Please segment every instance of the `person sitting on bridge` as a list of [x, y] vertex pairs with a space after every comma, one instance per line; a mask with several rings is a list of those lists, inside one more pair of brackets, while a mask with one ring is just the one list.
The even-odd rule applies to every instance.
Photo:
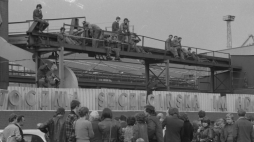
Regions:
[[116, 21], [113, 22], [112, 27], [112, 32], [118, 33], [120, 30], [119, 24], [120, 18], [118, 15], [116, 18]]
[[172, 42], [173, 35], [169, 35], [169, 37], [166, 41], [166, 52], [169, 52], [173, 54], [174, 58], [179, 58], [176, 48], [173, 47], [173, 42], [172, 44], [173, 40]]
[[65, 34], [65, 28], [63, 27], [60, 28], [60, 33], [58, 35], [58, 41], [61, 42], [70, 44], [74, 45], [77, 43]]
[[126, 18], [125, 17], [124, 21], [120, 26], [120, 34], [123, 34], [121, 35], [119, 40], [122, 42], [126, 42], [127, 43], [129, 39], [128, 38], [130, 33], [129, 28], [129, 23], [130, 21]]
[[148, 53], [140, 46], [135, 45], [142, 40], [134, 33], [132, 35], [131, 33], [131, 38], [130, 42], [131, 48], [135, 50], [137, 53]]
[[40, 32], [42, 32], [49, 26], [48, 22], [47, 22], [41, 18], [43, 18], [43, 17], [41, 9], [42, 9], [42, 5], [40, 4], [39, 3], [36, 7], [36, 8], [33, 13], [33, 19], [34, 21], [39, 23], [39, 28]]
[[88, 28], [90, 30], [90, 34], [91, 34], [93, 38], [92, 42], [92, 46], [95, 48], [98, 48], [99, 43], [98, 39], [101, 39], [102, 31], [102, 30], [99, 26], [95, 24], [91, 24], [88, 22], [84, 21], [83, 23], [85, 28]]
[[182, 49], [181, 43], [181, 39], [183, 38], [175, 36], [173, 42], [173, 46], [175, 49], [176, 51], [177, 49], [178, 55], [179, 57], [184, 60], [185, 59], [184, 56]]
[[112, 36], [112, 40], [110, 40], [110, 36], [106, 36], [108, 35], [104, 36], [105, 40], [105, 46], [107, 54], [106, 57], [107, 60], [112, 60], [111, 55], [113, 50], [115, 53], [115, 59], [116, 61], [120, 61], [120, 57], [121, 45], [118, 41], [117, 38], [117, 36]]
[[198, 57], [197, 57], [195, 52], [194, 51], [192, 52], [190, 47], [188, 47], [188, 51], [184, 48], [182, 48], [183, 53], [186, 59], [191, 59], [197, 61], [199, 60]]

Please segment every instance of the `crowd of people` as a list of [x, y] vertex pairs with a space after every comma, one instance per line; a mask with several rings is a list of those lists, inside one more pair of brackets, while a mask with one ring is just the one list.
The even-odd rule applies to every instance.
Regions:
[[[144, 106], [144, 112], [139, 112], [131, 116], [127, 117], [123, 115], [119, 117], [113, 117], [113, 113], [111, 109], [107, 108], [104, 108], [100, 116], [98, 111], [93, 111], [89, 113], [89, 109], [86, 107], [80, 107], [80, 102], [77, 100], [73, 100], [70, 105], [71, 112], [65, 117], [65, 108], [58, 108], [54, 116], [46, 122], [37, 124], [37, 128], [45, 134], [48, 142], [254, 142], [254, 132], [253, 127], [254, 117], [246, 117], [246, 112], [240, 108], [238, 111], [239, 118], [234, 122], [234, 115], [230, 113], [225, 116], [225, 118], [220, 118], [213, 122], [207, 117], [205, 111], [199, 111], [198, 114], [199, 118], [191, 123], [188, 117], [187, 113], [179, 113], [178, 108], [169, 108], [166, 113], [166, 117], [162, 112], [157, 114], [154, 107], [150, 105]], [[19, 142], [24, 142], [22, 127], [25, 121], [25, 115], [18, 116], [15, 114], [10, 114], [8, 126], [4, 129], [3, 133], [2, 142], [9, 142], [11, 140]]]

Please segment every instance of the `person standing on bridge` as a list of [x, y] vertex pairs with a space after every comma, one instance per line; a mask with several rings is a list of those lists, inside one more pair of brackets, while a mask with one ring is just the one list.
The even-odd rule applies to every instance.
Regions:
[[119, 24], [120, 18], [118, 15], [116, 18], [116, 21], [113, 22], [112, 27], [112, 32], [116, 32], [115, 33], [119, 32], [120, 29]]
[[98, 48], [99, 42], [98, 40], [101, 39], [102, 31], [102, 30], [99, 26], [95, 24], [91, 24], [88, 22], [84, 21], [83, 23], [84, 27], [89, 29], [91, 34], [93, 38], [92, 42], [92, 46], [95, 48]]
[[126, 43], [128, 42], [128, 38], [130, 34], [129, 27], [129, 23], [130, 21], [126, 18], [125, 17], [124, 21], [120, 26], [120, 30], [121, 34], [122, 34], [124, 35], [120, 37], [122, 38], [118, 39], [123, 42], [127, 42]]
[[40, 4], [39, 3], [36, 7], [36, 8], [33, 13], [33, 19], [34, 21], [39, 23], [39, 28], [40, 32], [42, 32], [49, 26], [48, 22], [42, 19], [43, 17], [43, 15], [41, 9], [42, 9], [42, 5]]

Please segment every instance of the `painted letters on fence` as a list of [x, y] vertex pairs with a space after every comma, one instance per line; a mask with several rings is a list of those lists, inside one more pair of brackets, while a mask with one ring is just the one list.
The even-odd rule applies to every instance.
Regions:
[[106, 107], [110, 108], [114, 110], [143, 110], [145, 105], [148, 104], [155, 106], [156, 110], [165, 111], [170, 107], [177, 107], [181, 111], [194, 111], [203, 110], [213, 112], [223, 112], [221, 111], [230, 112], [236, 112], [237, 109], [241, 108], [247, 111], [254, 111], [254, 96], [250, 95], [244, 95], [228, 94], [222, 98], [219, 94], [203, 93], [173, 92], [165, 91], [154, 91], [152, 95], [146, 96], [146, 91], [126, 90], [102, 89], [65, 89], [43, 88], [35, 88], [13, 87], [9, 87], [9, 90], [0, 90], [0, 110], [54, 110], [59, 107], [63, 107], [68, 110], [70, 109], [70, 104], [71, 100], [76, 99], [80, 101], [82, 106], [87, 106], [91, 110], [101, 110]]

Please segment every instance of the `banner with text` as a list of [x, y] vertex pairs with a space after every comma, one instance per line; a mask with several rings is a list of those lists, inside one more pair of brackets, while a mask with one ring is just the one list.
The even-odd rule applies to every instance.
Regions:
[[160, 91], [154, 91], [153, 95], [149, 95], [146, 102], [146, 91], [128, 90], [104, 89], [66, 89], [44, 88], [36, 88], [14, 87], [9, 87], [8, 90], [0, 90], [0, 110], [54, 110], [59, 107], [63, 107], [68, 110], [70, 109], [70, 104], [71, 100], [76, 99], [80, 101], [82, 106], [86, 106], [91, 110], [101, 110], [106, 107], [110, 108], [114, 110], [143, 110], [145, 105], [148, 104], [155, 106], [156, 110], [165, 111], [170, 107], [175, 107], [182, 111], [194, 111], [203, 110], [211, 112], [236, 112], [238, 108], [242, 108], [249, 112], [254, 111], [254, 96], [250, 95], [228, 94], [222, 98], [220, 94], [204, 93], [182, 92]]

